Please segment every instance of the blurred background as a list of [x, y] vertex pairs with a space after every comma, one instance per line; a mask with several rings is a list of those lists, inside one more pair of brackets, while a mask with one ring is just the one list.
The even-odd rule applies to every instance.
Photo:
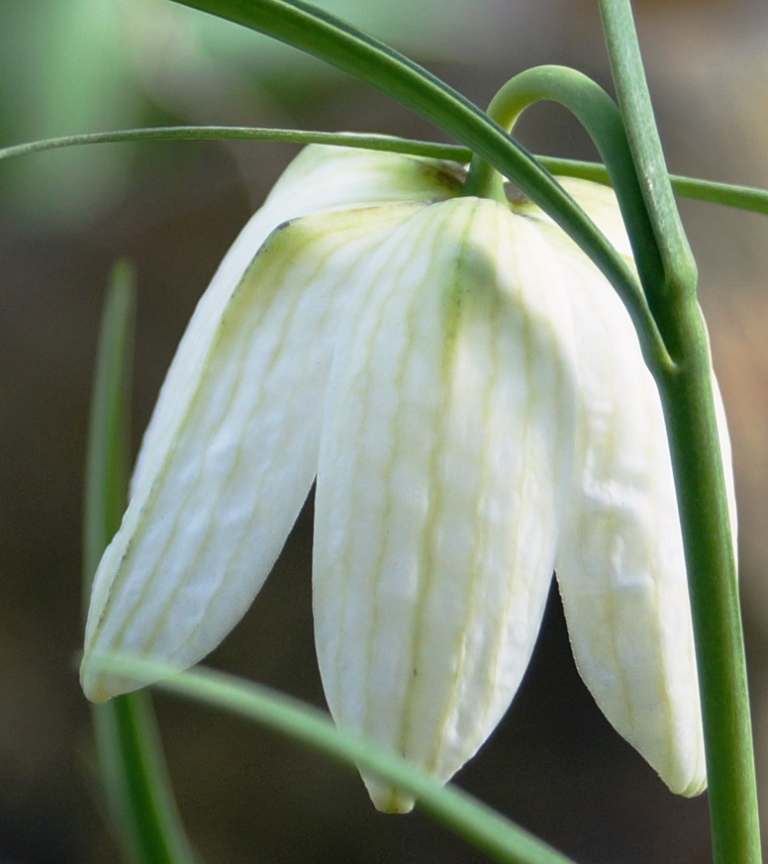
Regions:
[[[82, 864], [118, 860], [117, 846], [102, 819], [88, 712], [74, 672], [80, 643], [80, 513], [85, 433], [98, 321], [107, 275], [117, 256], [129, 256], [139, 271], [139, 313], [135, 376], [135, 442], [137, 446], [167, 364], [191, 311], [230, 242], [297, 149], [270, 144], [157, 143], [92, 147], [0, 163], [0, 864]], [[437, 138], [441, 135], [387, 98], [291, 50], [162, 0], [4, 0], [0, 5], [0, 145], [69, 133], [169, 123], [231, 124], [383, 132]], [[511, 710], [491, 740], [457, 778], [460, 785], [583, 863], [677, 861], [704, 864], [710, 860], [706, 799], [675, 799], [603, 719], [574, 671], [558, 598], [553, 595], [533, 663]], [[386, 817], [373, 812], [358, 776], [300, 747], [207, 709], [157, 696], [161, 727], [182, 814], [205, 861], [231, 864], [477, 862], [483, 858], [421, 815]], [[768, 222], [761, 218], [683, 201], [684, 216], [701, 269], [701, 291], [732, 432], [740, 509], [740, 562], [764, 820], [768, 834], [768, 543], [763, 516], [768, 505], [768, 290]], [[761, 0], [638, 1], [635, 5], [650, 81], [671, 171], [768, 188], [768, 41], [768, 6]], [[568, 63], [609, 85], [594, 0], [326, 0], [319, 4], [405, 50], [481, 105], [514, 73], [539, 63]], [[323, 706], [314, 654], [310, 602], [311, 503], [300, 518], [274, 574], [252, 609], [210, 662]], [[527, 114], [518, 133], [529, 149], [563, 157], [593, 158], [588, 139], [560, 109], [542, 105]]]

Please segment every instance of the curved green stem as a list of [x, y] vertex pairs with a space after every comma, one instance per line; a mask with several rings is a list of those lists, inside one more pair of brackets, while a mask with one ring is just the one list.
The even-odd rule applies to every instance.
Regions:
[[[500, 89], [489, 106], [488, 114], [504, 128], [511, 131], [524, 110], [539, 101], [555, 101], [571, 111], [591, 137], [605, 165], [616, 193], [631, 243], [642, 287], [636, 285], [632, 296], [621, 293], [637, 329], [649, 368], [668, 369], [673, 365], [654, 319], [653, 301], [655, 288], [664, 278], [662, 265], [629, 148], [621, 116], [615, 103], [601, 87], [585, 75], [567, 67], [547, 65], [526, 70], [513, 78]], [[486, 161], [474, 157], [465, 188], [465, 194], [482, 194], [494, 184], [497, 173]]]
[[[121, 840], [125, 859], [136, 864], [195, 864], [198, 860], [185, 835], [168, 780], [150, 697], [145, 693], [132, 693], [117, 698], [108, 704], [91, 706], [102, 779], [111, 821]], [[93, 392], [87, 456], [83, 548], [84, 569], [83, 596], [87, 605], [92, 578], [104, 549], [119, 526], [124, 508], [128, 485], [129, 447], [129, 401], [135, 301], [132, 272], [126, 263], [121, 263], [114, 270], [103, 315]]]
[[287, 696], [257, 684], [199, 667], [179, 674], [178, 669], [143, 658], [110, 655], [92, 658], [106, 673], [153, 683], [154, 686], [183, 697], [206, 703], [258, 723], [280, 734], [286, 735], [354, 769], [360, 767], [380, 775], [413, 794], [419, 808], [501, 864], [572, 864], [567, 858], [476, 799], [451, 784], [442, 785], [402, 757], [357, 735], [336, 726], [328, 715]]

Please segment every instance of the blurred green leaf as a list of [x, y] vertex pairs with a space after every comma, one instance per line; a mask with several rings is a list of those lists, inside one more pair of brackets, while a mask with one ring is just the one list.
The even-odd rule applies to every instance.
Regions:
[[[92, 712], [102, 780], [110, 820], [120, 839], [125, 860], [138, 864], [194, 864], [197, 860], [184, 833], [168, 778], [149, 693], [132, 693], [102, 705], [94, 705]], [[83, 598], [87, 609], [92, 578], [104, 549], [119, 526], [127, 497], [128, 484], [130, 395], [135, 309], [134, 273], [129, 264], [123, 261], [116, 265], [111, 276], [102, 320], [93, 393], [87, 458], [83, 546]]]
[[[339, 72], [308, 56], [271, 40], [162, 0], [44, 0], [8, 2], [0, 2], [0, 143], [6, 144], [105, 129], [138, 126], [148, 121], [251, 122], [263, 117], [264, 99], [270, 107], [308, 89], [327, 88], [345, 80]], [[126, 187], [132, 156], [131, 148], [107, 149], [92, 152], [76, 151], [51, 158], [22, 160], [4, 175], [4, 203], [28, 219], [43, 223], [84, 224], [117, 200]], [[321, 7], [344, 16], [413, 53], [433, 59], [466, 58], [468, 37], [481, 44], [483, 31], [492, 28], [492, 16], [480, 14], [481, 8], [494, 6], [492, 0], [467, 0], [446, 4], [440, 0], [391, 0], [386, 4], [353, 0], [322, 0]]]

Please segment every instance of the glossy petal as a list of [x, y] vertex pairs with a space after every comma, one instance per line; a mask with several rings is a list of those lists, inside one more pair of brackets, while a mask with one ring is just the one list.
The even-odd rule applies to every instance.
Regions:
[[[314, 603], [318, 655], [328, 702], [336, 720], [407, 757], [444, 782], [475, 752], [506, 711], [528, 663], [549, 587], [572, 450], [573, 426], [572, 336], [564, 280], [536, 226], [495, 202], [464, 198], [425, 209], [389, 239], [367, 266], [369, 289], [349, 310], [334, 362], [325, 414], [317, 488], [314, 563]], [[375, 804], [382, 810], [405, 811], [414, 803], [408, 796], [371, 776], [364, 776]]]
[[145, 654], [186, 667], [208, 653], [243, 615], [269, 572], [309, 490], [316, 472], [321, 410], [338, 322], [349, 293], [350, 273], [420, 205], [395, 205], [305, 217], [272, 233], [213, 322], [205, 321], [209, 337], [185, 344], [184, 367], [174, 375], [174, 389], [152, 426], [151, 446], [119, 532], [104, 555], [95, 578], [87, 629], [82, 679], [86, 696], [99, 701], [133, 686], [129, 682], [103, 678], [89, 667], [90, 656], [101, 651]]

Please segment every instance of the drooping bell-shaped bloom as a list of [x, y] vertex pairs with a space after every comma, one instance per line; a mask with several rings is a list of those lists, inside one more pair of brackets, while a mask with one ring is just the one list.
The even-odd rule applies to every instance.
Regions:
[[[554, 568], [557, 574], [578, 669], [608, 719], [677, 793], [695, 794], [705, 786], [699, 699], [683, 551], [668, 446], [658, 393], [643, 360], [633, 326], [618, 296], [569, 238], [532, 204], [459, 197], [463, 170], [455, 165], [398, 155], [310, 146], [295, 160], [229, 252], [194, 314], [164, 384], [137, 463], [128, 511], [95, 576], [81, 679], [87, 696], [100, 701], [139, 685], [100, 673], [91, 659], [102, 652], [147, 655], [185, 669], [211, 651], [243, 615], [267, 576], [316, 477], [313, 583], [317, 651], [328, 704], [337, 722], [407, 757], [441, 781], [448, 780], [488, 737], [513, 699], [533, 649]], [[630, 250], [613, 193], [584, 181], [562, 181], [623, 255]], [[375, 803], [383, 810], [406, 811], [413, 801], [375, 776], [363, 776]], [[726, 467], [730, 465], [725, 424], [721, 422]]]

